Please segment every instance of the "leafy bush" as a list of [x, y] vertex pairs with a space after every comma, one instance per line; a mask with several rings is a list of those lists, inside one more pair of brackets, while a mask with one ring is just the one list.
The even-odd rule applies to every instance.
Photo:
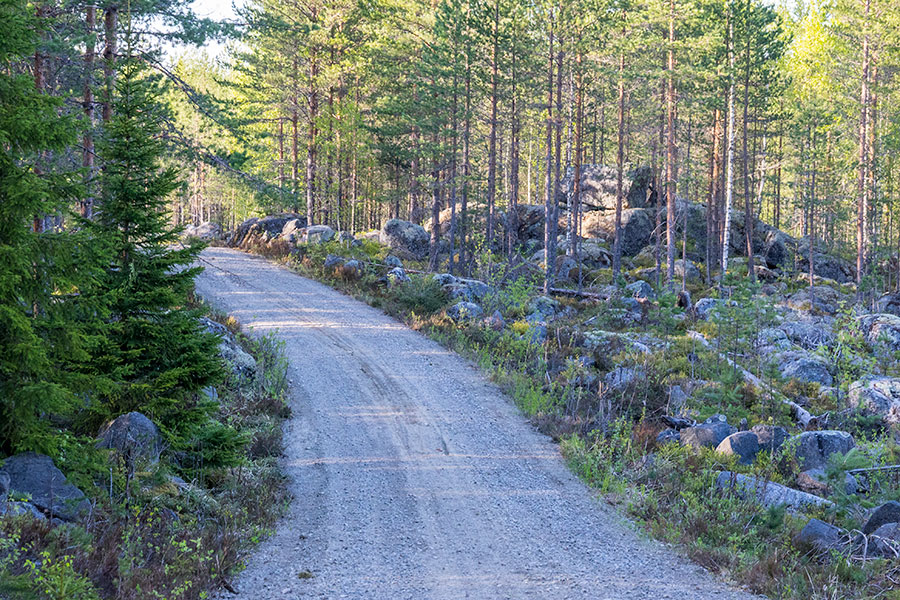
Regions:
[[395, 301], [407, 311], [422, 316], [427, 316], [435, 313], [443, 308], [449, 301], [448, 295], [438, 282], [431, 277], [413, 277], [410, 282], [397, 287], [393, 293]]

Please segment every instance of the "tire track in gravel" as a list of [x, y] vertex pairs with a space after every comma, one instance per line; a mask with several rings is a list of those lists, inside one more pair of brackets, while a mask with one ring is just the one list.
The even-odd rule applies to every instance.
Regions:
[[[662, 545], [642, 538], [613, 510], [598, 501], [565, 466], [556, 445], [533, 429], [506, 396], [470, 363], [377, 310], [258, 257], [225, 248], [209, 248], [201, 255], [206, 271], [197, 278], [197, 292], [217, 308], [229, 312], [256, 333], [278, 332], [289, 360], [290, 400], [295, 417], [285, 425], [286, 454], [283, 463], [295, 501], [273, 535], [260, 546], [236, 582], [239, 599], [335, 598], [437, 600], [464, 598], [613, 599], [673, 598], [747, 600], [756, 597], [730, 587]], [[307, 569], [315, 575], [310, 580], [297, 577]]]

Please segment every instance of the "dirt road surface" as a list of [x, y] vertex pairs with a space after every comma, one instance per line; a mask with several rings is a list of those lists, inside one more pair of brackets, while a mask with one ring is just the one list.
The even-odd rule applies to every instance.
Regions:
[[[259, 334], [275, 332], [286, 342], [293, 418], [287, 425], [285, 467], [295, 501], [272, 537], [260, 546], [236, 582], [237, 600], [309, 598], [394, 600], [495, 599], [613, 599], [748, 600], [755, 596], [733, 589], [662, 545], [641, 537], [612, 509], [600, 502], [566, 467], [554, 442], [534, 430], [511, 401], [470, 363], [377, 310], [262, 259], [230, 249], [210, 248], [201, 255], [206, 269], [196, 282], [199, 294]], [[298, 575], [306, 570], [315, 576], [303, 579]]]

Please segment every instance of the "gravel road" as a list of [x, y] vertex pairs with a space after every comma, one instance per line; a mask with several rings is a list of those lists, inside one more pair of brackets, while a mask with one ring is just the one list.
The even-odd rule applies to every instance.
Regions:
[[662, 545], [639, 536], [613, 509], [598, 501], [566, 467], [555, 444], [533, 429], [510, 401], [470, 363], [377, 310], [265, 260], [231, 249], [209, 248], [202, 255], [205, 272], [196, 280], [199, 294], [259, 334], [274, 331], [285, 341], [290, 367], [290, 402], [295, 416], [286, 426], [287, 449], [284, 464], [295, 501], [273, 536], [261, 545], [237, 580], [238, 600], [310, 598], [397, 599], [662, 599], [747, 599], [756, 597], [730, 587]]

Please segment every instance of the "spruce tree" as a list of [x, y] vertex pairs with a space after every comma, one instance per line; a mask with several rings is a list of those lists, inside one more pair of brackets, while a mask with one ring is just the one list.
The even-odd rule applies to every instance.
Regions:
[[214, 406], [200, 391], [216, 381], [220, 371], [215, 351], [216, 338], [202, 331], [194, 311], [186, 305], [198, 267], [192, 267], [203, 245], [180, 245], [178, 229], [171, 225], [166, 207], [169, 195], [180, 186], [177, 170], [161, 166], [166, 147], [162, 133], [165, 116], [160, 100], [160, 81], [151, 76], [129, 40], [128, 55], [121, 66], [114, 99], [114, 110], [98, 149], [103, 166], [100, 200], [92, 230], [109, 245], [109, 261], [103, 278], [110, 314], [107, 346], [97, 360], [98, 371], [114, 375], [121, 383], [97, 407], [101, 419], [132, 410], [143, 412], [160, 425], [175, 447], [196, 442], [196, 437], [210, 422], [207, 416]]
[[54, 455], [74, 438], [59, 434], [97, 378], [83, 374], [83, 366], [97, 337], [90, 335], [104, 314], [100, 307], [92, 303], [97, 261], [90, 255], [97, 247], [86, 242], [86, 234], [41, 230], [45, 215], [65, 216], [80, 196], [79, 177], [53, 169], [51, 158], [75, 141], [77, 123], [60, 115], [62, 102], [36, 89], [34, 77], [23, 73], [22, 65], [34, 56], [40, 24], [18, 1], [0, 0], [0, 187], [0, 456], [30, 449]]

